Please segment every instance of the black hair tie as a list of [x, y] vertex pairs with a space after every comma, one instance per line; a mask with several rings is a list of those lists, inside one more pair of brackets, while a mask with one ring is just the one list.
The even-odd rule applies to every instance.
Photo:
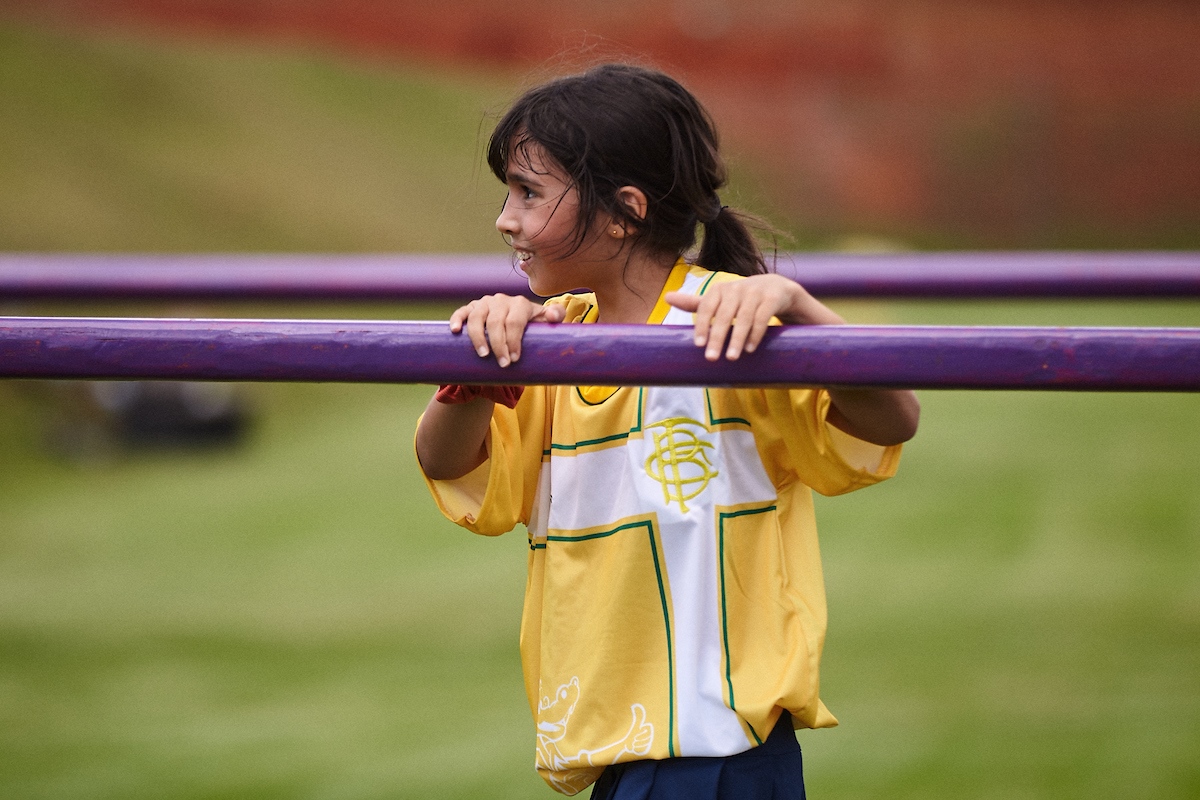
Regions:
[[717, 220], [721, 212], [729, 208], [727, 205], [722, 205], [719, 197], [714, 195], [714, 201], [712, 205], [712, 210], [708, 213], [704, 215], [698, 215], [699, 220], [706, 225], [711, 224]]

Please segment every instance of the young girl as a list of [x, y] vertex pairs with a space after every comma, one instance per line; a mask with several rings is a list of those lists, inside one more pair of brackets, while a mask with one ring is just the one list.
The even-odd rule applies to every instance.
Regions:
[[[919, 407], [910, 392], [848, 389], [731, 389], [579, 386], [481, 387], [449, 386], [440, 389], [419, 422], [415, 449], [433, 496], [446, 517], [477, 533], [496, 536], [524, 523], [531, 553], [520, 641], [526, 689], [537, 727], [536, 769], [557, 791], [574, 795], [596, 781], [593, 798], [803, 798], [801, 759], [793, 729], [837, 724], [818, 697], [818, 666], [827, 616], [810, 490], [838, 495], [893, 475], [902, 443], [915, 433]], [[770, 273], [743, 219], [717, 198], [726, 177], [710, 117], [689, 92], [664, 74], [631, 66], [605, 65], [534, 88], [515, 103], [494, 131], [487, 153], [489, 166], [509, 191], [497, 223], [536, 295], [551, 297], [544, 305], [505, 295], [486, 296], [454, 311], [449, 327], [503, 367], [520, 359], [523, 331], [530, 322], [689, 324], [708, 359], [751, 357], [770, 323], [840, 324], [844, 321], [791, 280]], [[700, 225], [704, 236], [694, 262], [687, 258]]]

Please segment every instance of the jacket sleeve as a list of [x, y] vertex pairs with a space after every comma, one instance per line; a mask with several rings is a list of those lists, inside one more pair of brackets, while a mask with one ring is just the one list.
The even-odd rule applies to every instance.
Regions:
[[761, 390], [767, 415], [765, 437], [761, 431], [755, 435], [760, 438], [760, 451], [769, 470], [776, 475], [789, 473], [822, 495], [837, 495], [877, 483], [895, 474], [902, 449], [900, 445], [884, 447], [860, 440], [832, 426], [826, 419], [832, 402], [824, 389]]
[[497, 404], [493, 413], [487, 440], [488, 459], [471, 473], [453, 480], [435, 480], [425, 476], [426, 483], [439, 509], [448, 519], [473, 532], [485, 535], [499, 535], [511, 530], [519, 523], [527, 523], [531, 512], [540, 471], [546, 422], [547, 387], [536, 386], [527, 388], [514, 410]]
[[[554, 392], [552, 387], [528, 386], [514, 410], [498, 405], [494, 410], [487, 441], [488, 459], [473, 472], [451, 481], [425, 479], [432, 495], [442, 513], [450, 520], [474, 532], [486, 535], [498, 535], [513, 529], [517, 523], [527, 524], [531, 515], [544, 453], [549, 447]], [[594, 295], [587, 293], [578, 295], [568, 294], [548, 299], [545, 303], [564, 305], [564, 324], [578, 323], [595, 303]]]

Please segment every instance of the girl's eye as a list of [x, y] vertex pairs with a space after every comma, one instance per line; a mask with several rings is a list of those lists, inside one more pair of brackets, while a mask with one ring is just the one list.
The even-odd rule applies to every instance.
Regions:
[[519, 187], [522, 198], [526, 200], [532, 199], [536, 196], [533, 190], [526, 186]]

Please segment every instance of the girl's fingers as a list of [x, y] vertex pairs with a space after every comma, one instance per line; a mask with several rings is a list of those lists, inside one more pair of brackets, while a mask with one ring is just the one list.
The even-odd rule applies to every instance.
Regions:
[[663, 297], [664, 301], [670, 305], [686, 312], [695, 312], [699, 306], [702, 298], [696, 295], [676, 291], [666, 293]]
[[533, 304], [525, 298], [499, 294], [485, 297], [461, 307], [451, 314], [449, 323], [452, 332], [458, 333], [465, 329], [477, 353], [482, 357], [493, 355], [502, 368], [520, 359], [523, 335], [529, 321], [536, 320], [554, 323], [561, 322], [565, 316], [565, 309], [559, 304], [544, 306]]
[[472, 304], [468, 304], [460, 307], [454, 311], [449, 319], [449, 326], [451, 331], [456, 334], [460, 333], [464, 323], [470, 312]]
[[536, 306], [530, 317], [530, 321], [539, 321], [551, 323], [560, 323], [565, 317], [565, 307], [559, 303], [553, 303], [548, 305]]
[[727, 359], [734, 360], [740, 357], [753, 330], [758, 308], [763, 304], [757, 294], [748, 290], [744, 290], [738, 293], [734, 299], [736, 303], [734, 310], [732, 325], [725, 354]]
[[737, 360], [743, 351], [746, 340], [750, 330], [750, 325], [745, 320], [745, 315], [739, 315], [734, 318], [732, 327], [729, 333], [727, 346], [725, 350], [725, 357], [729, 360]]
[[466, 318], [466, 331], [477, 353], [482, 357], [486, 356], [490, 353], [486, 329], [486, 322], [487, 318], [486, 307], [481, 304], [471, 304], [475, 306]]
[[770, 326], [770, 320], [774, 316], [768, 307], [760, 306], [756, 311], [744, 348], [745, 352], [751, 353], [755, 351], [765, 335]]
[[[714, 295], [715, 306], [708, 321], [708, 326], [705, 347], [705, 359], [712, 361], [718, 360], [725, 342], [734, 323], [738, 304], [736, 296], [731, 298]], [[701, 310], [706, 305], [702, 301]]]
[[523, 298], [498, 295], [493, 312], [489, 316], [487, 331], [492, 350], [500, 367], [505, 367], [519, 358], [521, 341], [525, 327], [531, 315], [532, 304]]
[[504, 331], [508, 361], [498, 359], [500, 366], [504, 367], [509, 363], [515, 363], [520, 357], [523, 334], [529, 319], [528, 309], [520, 309], [510, 308], [509, 313], [504, 323]]
[[[755, 352], [765, 336], [773, 317], [778, 316], [786, 322], [798, 324], [832, 324], [841, 319], [814, 301], [805, 305], [803, 301], [810, 298], [797, 283], [778, 275], [757, 275], [738, 281], [715, 285], [702, 297], [672, 292], [663, 296], [671, 306], [693, 312], [695, 344], [705, 348], [705, 358], [711, 361], [719, 360], [723, 348], [727, 359], [736, 360], [745, 352]], [[823, 314], [812, 313], [814, 305]]]
[[547, 306], [543, 312], [543, 317], [544, 321], [557, 324], [562, 322], [565, 318], [565, 313], [566, 309], [564, 305], [560, 304], [554, 304]]
[[758, 283], [750, 279], [716, 287], [702, 298], [696, 299], [695, 324], [696, 345], [705, 347], [705, 357], [709, 360], [719, 360], [723, 349], [726, 359], [736, 360], [745, 352], [753, 352], [759, 345], [775, 312], [773, 303], [777, 300]]
[[508, 313], [501, 313], [497, 310], [489, 314], [486, 325], [486, 330], [491, 349], [499, 365], [505, 368], [511, 361], [511, 355], [507, 330]]
[[[695, 344], [705, 349], [705, 359], [712, 361], [720, 360], [723, 349], [728, 360], [736, 360], [745, 352], [754, 352], [764, 337], [773, 316], [782, 312], [788, 299], [787, 292], [771, 282], [776, 276], [754, 276], [745, 280], [716, 286], [703, 296], [671, 292], [664, 295], [664, 300], [672, 306], [693, 314]], [[561, 322], [566, 312], [560, 304], [536, 305], [522, 297], [491, 295], [459, 308], [450, 317], [450, 328], [456, 333], [465, 328], [477, 352], [481, 357], [493, 354], [502, 368], [520, 359], [524, 331], [530, 321]]]
[[717, 304], [715, 295], [696, 298], [694, 303], [690, 303], [693, 307], [694, 342], [697, 347], [705, 347], [710, 337], [710, 324]]

